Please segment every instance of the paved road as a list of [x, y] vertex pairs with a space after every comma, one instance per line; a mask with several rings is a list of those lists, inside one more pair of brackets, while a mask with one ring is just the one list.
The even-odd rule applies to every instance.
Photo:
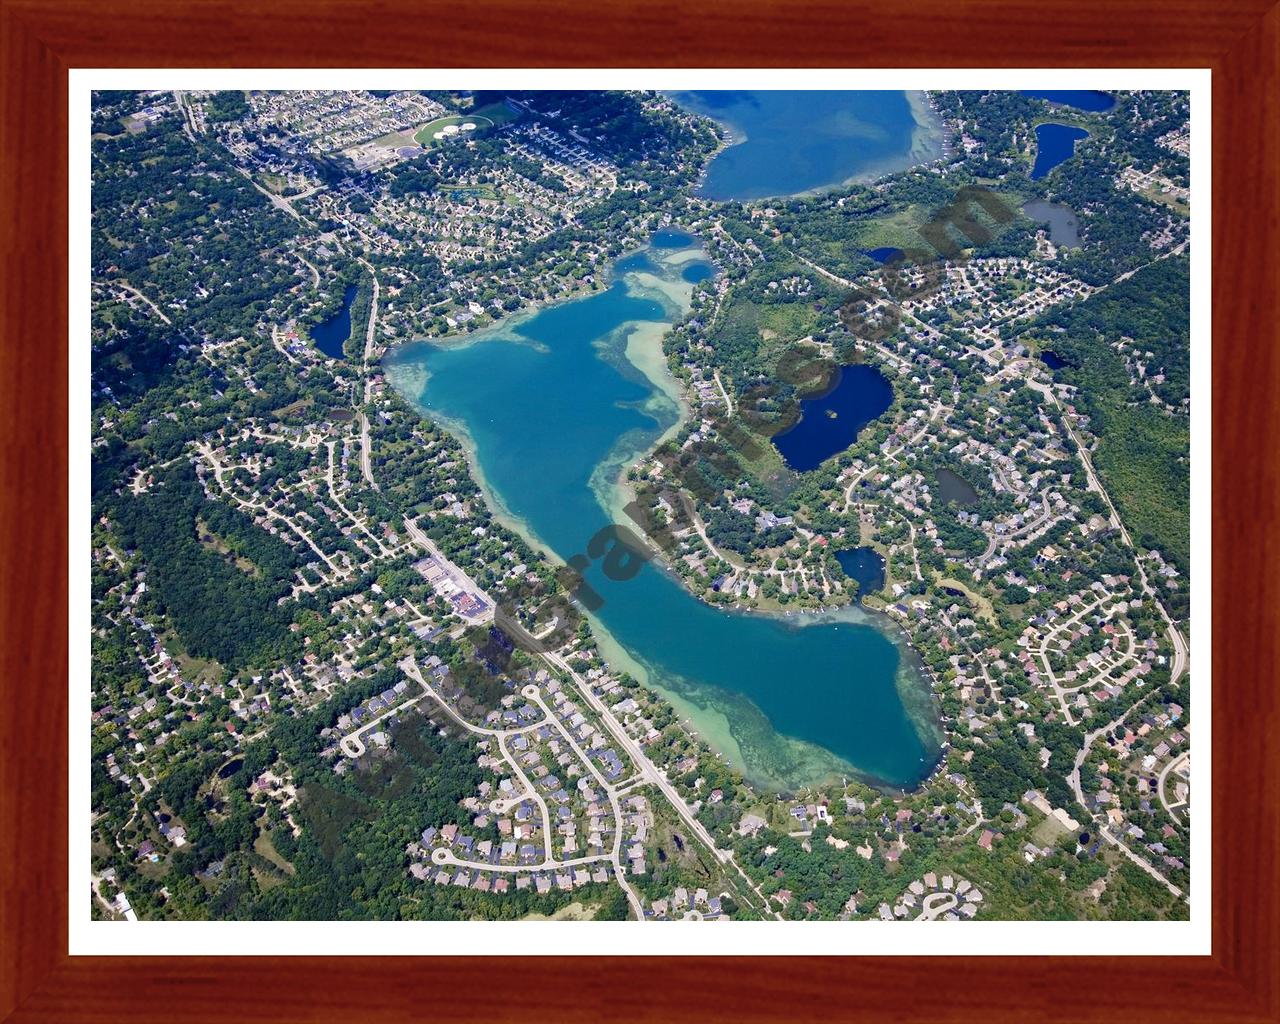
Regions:
[[196, 448], [209, 462], [213, 469], [215, 480], [221, 490], [242, 509], [263, 513], [269, 518], [281, 521], [307, 544], [338, 578], [347, 576], [347, 570], [334, 564], [330, 558], [314, 541], [308, 533], [288, 517], [260, 503], [242, 498], [229, 488], [222, 477], [228, 469], [218, 459], [210, 445], [203, 443], [197, 443]]
[[[607, 860], [612, 863], [617, 880], [626, 895], [637, 920], [644, 921], [643, 903], [627, 880], [621, 862], [621, 848], [624, 819], [617, 793], [547, 705], [537, 686], [523, 687], [522, 695], [537, 704], [544, 714], [544, 720], [514, 730], [492, 729], [477, 726], [462, 718], [426, 680], [412, 657], [407, 657], [398, 666], [421, 686], [424, 696], [429, 695], [463, 728], [473, 733], [497, 738], [500, 754], [511, 768], [525, 791], [520, 799], [531, 798], [538, 804], [543, 821], [544, 857], [540, 864], [506, 866], [460, 860], [449, 850], [436, 850], [432, 856], [433, 863], [458, 865], [489, 871], [553, 870]], [[506, 737], [547, 723], [555, 728], [608, 797], [615, 820], [613, 848], [609, 854], [588, 856], [567, 860], [555, 859], [550, 843], [554, 834], [549, 807], [505, 745]]]
[[483, 612], [473, 617], [456, 612], [470, 625], [487, 623], [494, 618], [496, 603], [489, 593], [481, 588], [472, 578], [440, 551], [436, 545], [417, 524], [414, 519], [404, 518], [405, 527], [412, 540], [418, 544], [442, 566], [462, 589], [480, 598], [486, 606]]
[[318, 269], [300, 253], [295, 253], [300, 261], [310, 270], [313, 276], [313, 284], [317, 289], [320, 287], [321, 279]]
[[1138, 855], [1127, 845], [1111, 833], [1107, 827], [1103, 826], [1100, 831], [1104, 839], [1122, 851], [1125, 856], [1153, 878], [1165, 886], [1168, 891], [1177, 898], [1186, 898], [1182, 890], [1171, 882], [1144, 858]]
[[330, 440], [325, 443], [328, 451], [328, 458], [326, 474], [326, 481], [330, 497], [337, 506], [376, 546], [378, 550], [377, 556], [371, 550], [369, 554], [375, 557], [389, 557], [395, 554], [395, 550], [387, 547], [382, 540], [369, 529], [365, 521], [357, 516], [345, 505], [335, 489], [335, 452], [337, 441]]
[[293, 207], [288, 200], [280, 196], [259, 184], [252, 176], [251, 172], [243, 168], [238, 168], [253, 187], [268, 199], [272, 206], [290, 216], [301, 223], [304, 222], [304, 218]]
[[809, 267], [822, 276], [833, 282], [852, 289], [857, 286], [853, 282], [839, 276], [795, 252], [791, 252], [792, 256]]
[[366, 334], [366, 344], [364, 354], [364, 362], [366, 370], [374, 359], [375, 338], [378, 310], [378, 303], [380, 292], [380, 285], [371, 265], [362, 260], [360, 262], [369, 269], [372, 279], [372, 291], [370, 311]]
[[1049, 489], [1047, 486], [1041, 490], [1040, 494], [1043, 511], [1037, 518], [1012, 532], [1001, 536], [989, 536], [987, 549], [977, 560], [979, 566], [985, 566], [986, 562], [990, 560], [999, 546], [1006, 548], [1014, 541], [1025, 536], [1030, 541], [1032, 534], [1051, 523], [1053, 514], [1048, 495]]
[[1171, 804], [1165, 797], [1166, 780], [1170, 773], [1176, 770], [1178, 766], [1188, 761], [1190, 756], [1189, 752], [1184, 752], [1169, 761], [1158, 775], [1157, 782], [1157, 793], [1161, 803], [1177, 823], [1182, 824], [1182, 819], [1174, 808], [1181, 809], [1187, 805], [1175, 802]]
[[360, 461], [362, 475], [374, 490], [381, 490], [373, 477], [371, 462], [371, 442], [369, 422], [366, 414], [362, 409], [359, 414], [361, 426], [360, 440], [361, 444]]
[[726, 404], [728, 416], [732, 417], [735, 411], [733, 403], [724, 385], [721, 380], [718, 369], [713, 374], [714, 379]]
[[[1039, 643], [1034, 646], [1028, 645], [1026, 649], [1028, 653], [1038, 658], [1055, 696], [1058, 700], [1068, 724], [1073, 726], [1077, 724], [1067, 699], [1069, 694], [1075, 695], [1082, 689], [1093, 684], [1093, 676], [1078, 681], [1071, 687], [1064, 686], [1054, 670], [1050, 661], [1054, 640], [1065, 630], [1072, 629], [1087, 615], [1098, 610], [1108, 598], [1100, 597], [1091, 603], [1084, 604], [1069, 617], [1057, 623], [1049, 630], [1041, 635]], [[1102, 670], [1109, 673], [1113, 668], [1130, 660], [1136, 661], [1136, 640], [1127, 624], [1121, 619], [1119, 626], [1128, 642], [1128, 651], [1118, 653], [1119, 659], [1101, 666]], [[1109, 621], [1115, 616], [1115, 604], [1106, 609], [1104, 617]]]
[[278, 327], [274, 322], [271, 326], [271, 332], [273, 345], [280, 354], [288, 361], [297, 365], [298, 361], [289, 351], [279, 333]]
[[924, 897], [921, 906], [923, 911], [914, 919], [918, 921], [928, 921], [933, 920], [958, 906], [960, 901], [958, 896], [954, 892], [945, 891], [931, 893]]
[[1087, 758], [1093, 742], [1100, 736], [1119, 725], [1139, 706], [1146, 700], [1149, 694], [1144, 693], [1141, 697], [1113, 719], [1086, 734], [1081, 748], [1077, 753], [1073, 763], [1073, 767], [1067, 778], [1077, 801], [1083, 807], [1087, 807], [1080, 781], [1080, 769]]
[[101, 282], [108, 288], [113, 287], [118, 288], [136, 297], [152, 309], [159, 318], [167, 325], [172, 325], [170, 318], [158, 307], [156, 303], [136, 288], [124, 281]]
[[[370, 400], [370, 384], [368, 376], [370, 364], [374, 359], [375, 340], [380, 286], [373, 267], [361, 258], [360, 261], [370, 272], [372, 280], [372, 293], [369, 318], [366, 333], [366, 341], [363, 360], [365, 375], [364, 397], [363, 406], [367, 407]], [[361, 470], [364, 477], [375, 490], [381, 490], [373, 477], [371, 463], [371, 443], [368, 418], [362, 407], [359, 412], [361, 424]]]
[[713, 853], [723, 863], [729, 859], [730, 854], [717, 848], [714, 839], [706, 829], [693, 815], [676, 789], [647, 757], [640, 746], [615, 719], [610, 710], [591, 689], [588, 683], [577, 674], [559, 654], [547, 651], [542, 656], [557, 669], [566, 673], [572, 678], [583, 698], [597, 713], [616, 740], [630, 756], [647, 783], [654, 785], [667, 797], [688, 827]]
[[182, 91], [176, 90], [173, 93], [174, 99], [183, 118], [183, 130], [190, 141], [194, 143], [196, 139], [195, 133], [194, 118], [188, 106], [185, 101]]
[[[1110, 523], [1119, 533], [1126, 546], [1136, 551], [1136, 547], [1109, 495], [1096, 474], [1089, 451], [1071, 424], [1051, 386], [1027, 379], [1028, 386], [1046, 395], [1059, 411], [1061, 421], [1069, 436], [1077, 446], [1079, 456], [1084, 467], [1089, 487], [1101, 496], [1108, 507]], [[1189, 660], [1189, 649], [1185, 637], [1174, 622], [1151, 585], [1141, 561], [1137, 559], [1137, 566], [1143, 590], [1152, 600], [1166, 623], [1166, 632], [1174, 649], [1174, 657], [1170, 673], [1170, 684], [1175, 683], [1187, 669]]]
[[770, 912], [766, 897], [733, 859], [733, 851], [724, 851], [717, 848], [714, 838], [695, 817], [675, 788], [648, 758], [638, 744], [614, 717], [611, 711], [592, 691], [590, 687], [568, 664], [561, 656], [552, 652], [543, 652], [545, 660], [571, 677], [583, 698], [597, 713], [603, 723], [636, 765], [645, 781], [655, 786], [667, 799], [691, 831], [721, 863], [731, 864], [746, 883], [761, 901], [765, 914]]
[[[1101, 496], [1108, 508], [1110, 522], [1127, 546], [1136, 553], [1136, 547], [1108, 493], [1097, 475], [1088, 449], [1072, 425], [1052, 387], [1027, 377], [1027, 385], [1045, 395], [1059, 412], [1064, 428], [1077, 447], [1089, 487]], [[1169, 614], [1150, 583], [1141, 561], [1135, 558], [1143, 591], [1152, 600], [1166, 624], [1166, 633], [1174, 649], [1174, 656], [1170, 671], [1170, 684], [1175, 683], [1188, 668], [1189, 652], [1187, 641]], [[1147, 695], [1142, 698], [1119, 716], [1105, 725], [1086, 734], [1081, 750], [1077, 754], [1067, 779], [1078, 802], [1084, 807], [1084, 797], [1080, 781], [1080, 769], [1087, 758], [1093, 742], [1106, 731], [1120, 724]], [[1180, 889], [1171, 882], [1144, 858], [1138, 855], [1103, 826], [1099, 830], [1107, 841], [1122, 850], [1126, 856], [1178, 897], [1186, 898]]]

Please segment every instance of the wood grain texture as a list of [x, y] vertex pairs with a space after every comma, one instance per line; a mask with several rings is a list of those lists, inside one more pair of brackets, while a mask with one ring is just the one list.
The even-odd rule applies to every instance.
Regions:
[[[1273, 1021], [1280, 1019], [1277, 760], [1277, 527], [1280, 357], [1277, 353], [1280, 205], [1279, 118], [1280, 12], [1268, 2], [921, 1], [888, 3], [740, 0], [730, 9], [662, 0], [630, 6], [614, 2], [490, 3], [461, 12], [457, 4], [275, 0], [269, 3], [0, 0], [3, 154], [0, 164], [0, 317], [0, 439], [0, 975], [0, 1019], [33, 1022], [506, 1020], [593, 1021], [764, 1020]], [[69, 958], [66, 954], [67, 485], [66, 71], [74, 66], [442, 67], [480, 63], [492, 66], [1213, 67], [1214, 191], [1213, 517], [1214, 955], [1206, 958], [665, 959], [195, 958]]]

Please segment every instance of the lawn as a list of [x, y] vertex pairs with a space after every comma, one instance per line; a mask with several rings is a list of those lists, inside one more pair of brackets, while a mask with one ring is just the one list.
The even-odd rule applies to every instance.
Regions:
[[465, 116], [448, 116], [439, 118], [428, 123], [418, 130], [414, 137], [416, 142], [428, 148], [438, 143], [433, 137], [435, 133], [450, 125], [460, 125], [467, 122], [472, 122], [482, 128], [493, 127], [495, 122], [488, 117], [478, 114], [473, 114]]
[[414, 132], [413, 128], [400, 131], [392, 132], [373, 140], [373, 145], [383, 148], [390, 148], [397, 149], [403, 147], [409, 147], [415, 144]]
[[1069, 830], [1060, 822], [1056, 818], [1046, 817], [1030, 831], [1032, 841], [1041, 847], [1053, 847], [1064, 836], [1069, 834]]
[[960, 591], [974, 608], [977, 614], [994, 625], [996, 621], [992, 605], [989, 599], [975, 592], [963, 583], [953, 578], [945, 577], [937, 580], [938, 586]]
[[446, 194], [455, 199], [474, 197], [489, 200], [498, 200], [500, 196], [493, 186], [487, 184], [473, 186], [440, 184], [436, 192]]
[[580, 902], [576, 901], [559, 909], [549, 916], [536, 912], [525, 915], [521, 920], [536, 921], [590, 920], [594, 918], [598, 908], [594, 905], [589, 907]]
[[521, 116], [518, 112], [511, 109], [505, 102], [500, 101], [475, 109], [472, 113], [473, 117], [487, 119], [495, 127], [517, 120]]

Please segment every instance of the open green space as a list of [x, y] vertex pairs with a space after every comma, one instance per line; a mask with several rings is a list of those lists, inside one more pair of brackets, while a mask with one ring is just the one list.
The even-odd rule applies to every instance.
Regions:
[[521, 115], [504, 102], [495, 102], [475, 109], [472, 113], [471, 117], [487, 119], [495, 127], [517, 120]]
[[455, 199], [476, 198], [488, 200], [497, 200], [502, 197], [493, 186], [485, 184], [479, 185], [457, 185], [441, 184], [438, 188], [439, 192]]
[[416, 142], [428, 149], [442, 140], [434, 140], [434, 134], [451, 125], [460, 125], [464, 123], [475, 123], [480, 128], [494, 127], [494, 120], [479, 114], [472, 114], [464, 116], [453, 115], [439, 118], [428, 123], [418, 130], [414, 138]]

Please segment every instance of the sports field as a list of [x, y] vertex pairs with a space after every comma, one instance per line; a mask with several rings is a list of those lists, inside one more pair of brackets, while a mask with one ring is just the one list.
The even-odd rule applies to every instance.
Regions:
[[454, 125], [459, 126], [465, 123], [473, 123], [482, 128], [494, 127], [494, 122], [490, 118], [477, 114], [463, 116], [446, 116], [429, 122], [416, 133], [415, 140], [424, 147], [430, 147], [444, 140], [436, 140], [433, 136], [447, 126]]

